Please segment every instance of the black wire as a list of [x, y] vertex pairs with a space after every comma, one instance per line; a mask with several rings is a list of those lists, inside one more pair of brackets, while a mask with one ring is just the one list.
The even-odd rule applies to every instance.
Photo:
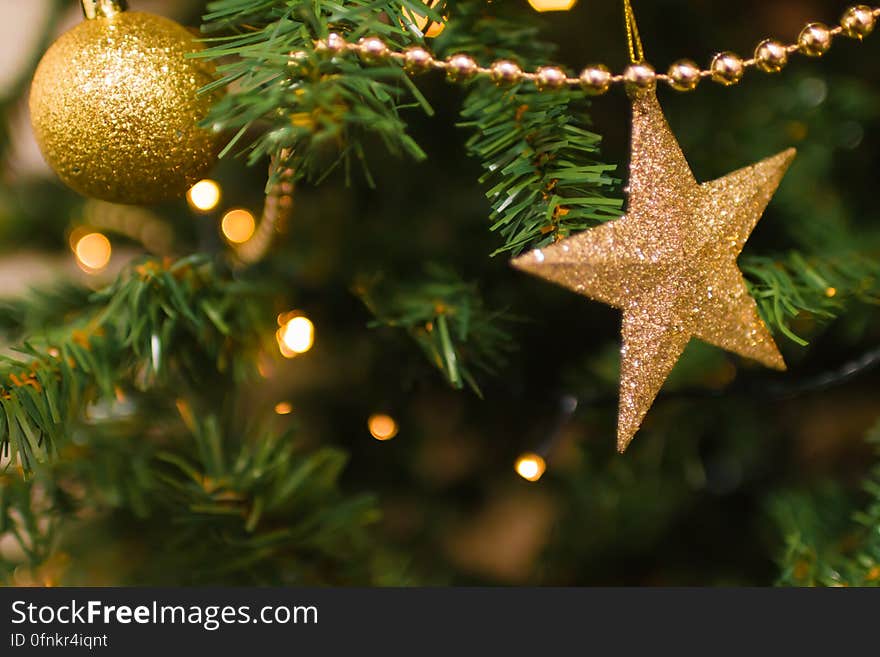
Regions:
[[[770, 381], [735, 383], [721, 389], [703, 388], [689, 388], [659, 393], [656, 401], [675, 399], [713, 398], [732, 395], [769, 397], [775, 399], [789, 398], [808, 393], [824, 390], [845, 384], [851, 380], [880, 366], [880, 347], [874, 347], [856, 358], [852, 359], [833, 369], [795, 381]], [[583, 395], [575, 398], [581, 406], [599, 406], [618, 402], [618, 394], [603, 393], [595, 395]]]

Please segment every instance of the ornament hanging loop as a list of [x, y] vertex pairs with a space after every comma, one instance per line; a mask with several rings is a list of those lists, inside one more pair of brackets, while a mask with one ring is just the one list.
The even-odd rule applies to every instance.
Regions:
[[108, 18], [128, 9], [126, 0], [81, 0], [83, 12], [87, 19]]
[[629, 53], [630, 61], [631, 64], [641, 64], [645, 62], [645, 56], [633, 8], [632, 9], [631, 0], [624, 0], [624, 15]]

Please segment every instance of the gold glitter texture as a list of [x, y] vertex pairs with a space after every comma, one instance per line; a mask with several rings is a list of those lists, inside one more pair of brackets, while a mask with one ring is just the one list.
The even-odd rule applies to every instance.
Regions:
[[152, 203], [180, 196], [215, 164], [221, 136], [198, 127], [217, 97], [196, 94], [199, 89], [214, 80], [212, 64], [186, 56], [202, 48], [187, 29], [167, 18], [138, 12], [125, 12], [84, 21], [60, 37], [45, 54], [35, 74], [30, 99], [31, 120], [43, 156], [64, 182], [81, 194], [108, 201], [129, 204]]
[[785, 369], [784, 362], [748, 291], [736, 260], [796, 153], [793, 148], [712, 182], [698, 184], [664, 116], [653, 90], [634, 97], [628, 212], [623, 217], [515, 259], [512, 265], [622, 310], [621, 378], [617, 443], [621, 453], [629, 445], [656, 396], [692, 336], [776, 369]]

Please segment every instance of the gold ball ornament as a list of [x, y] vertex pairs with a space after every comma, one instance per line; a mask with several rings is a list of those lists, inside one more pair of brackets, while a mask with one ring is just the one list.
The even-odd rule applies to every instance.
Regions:
[[121, 0], [82, 0], [87, 19], [60, 37], [44, 55], [35, 73], [30, 96], [31, 121], [38, 144], [46, 160], [64, 182], [82, 195], [117, 203], [148, 204], [182, 196], [191, 185], [202, 179], [215, 163], [221, 143], [221, 134], [200, 127], [217, 95], [196, 93], [215, 79], [213, 65], [187, 56], [202, 48], [186, 28], [166, 18], [138, 12], [127, 12]]

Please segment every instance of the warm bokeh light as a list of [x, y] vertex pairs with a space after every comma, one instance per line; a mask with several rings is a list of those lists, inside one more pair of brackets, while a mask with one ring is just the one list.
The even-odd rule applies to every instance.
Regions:
[[545, 461], [540, 455], [533, 453], [525, 453], [518, 458], [515, 464], [515, 470], [521, 477], [531, 482], [537, 482], [542, 476], [546, 469], [546, 465]]
[[[424, 32], [424, 37], [433, 38], [442, 33], [445, 28], [445, 23], [433, 21], [426, 16], [418, 13], [411, 10], [409, 14], [418, 30]], [[437, 4], [438, 0], [425, 4], [433, 8]], [[425, 27], [428, 27], [427, 31], [425, 33]], [[427, 25], [430, 21], [430, 26]]]
[[312, 347], [314, 343], [314, 325], [309, 319], [303, 316], [295, 316], [285, 321], [276, 334], [277, 339], [281, 353], [287, 358], [293, 358], [294, 356], [308, 352]]
[[392, 440], [398, 433], [398, 426], [396, 421], [390, 416], [386, 414], [372, 414], [368, 420], [368, 428], [371, 434], [376, 440], [383, 441]]
[[246, 242], [254, 235], [256, 224], [253, 214], [246, 210], [240, 209], [235, 209], [226, 213], [222, 219], [221, 226], [223, 234], [229, 242], [236, 244], [241, 244]]
[[565, 11], [571, 9], [577, 2], [577, 0], [529, 0], [529, 4], [538, 12], [558, 11]]
[[221, 189], [218, 183], [210, 179], [206, 179], [198, 182], [190, 188], [187, 194], [187, 200], [191, 208], [196, 211], [206, 213], [212, 211], [219, 205], [221, 198]]
[[85, 270], [90, 273], [98, 272], [104, 269], [109, 263], [112, 252], [112, 247], [108, 238], [100, 233], [95, 232], [86, 234], [78, 239], [74, 247], [74, 251], [78, 264]]
[[293, 406], [288, 402], [279, 402], [275, 407], [275, 413], [279, 415], [287, 415], [293, 413]]

